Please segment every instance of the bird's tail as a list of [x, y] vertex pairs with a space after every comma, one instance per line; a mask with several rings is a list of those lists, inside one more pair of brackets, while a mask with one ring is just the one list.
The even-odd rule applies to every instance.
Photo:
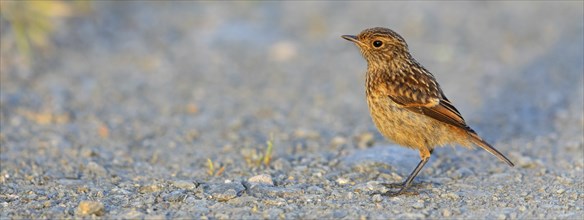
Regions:
[[471, 139], [472, 142], [497, 157], [502, 161], [506, 163], [510, 166], [513, 167], [514, 165], [511, 161], [496, 149], [476, 135], [477, 134], [470, 133]]

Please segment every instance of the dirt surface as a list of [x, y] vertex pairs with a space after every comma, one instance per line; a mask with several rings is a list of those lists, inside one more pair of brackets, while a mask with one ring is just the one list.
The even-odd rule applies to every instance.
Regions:
[[[2, 22], [0, 121], [0, 218], [100, 218], [303, 219], [468, 218], [513, 219], [551, 218], [574, 219], [584, 216], [584, 2], [544, 2], [235, 2], [223, 3], [201, 2], [93, 2], [89, 13], [52, 21], [58, 24], [50, 40], [52, 48], [38, 53], [30, 66], [23, 62], [15, 47], [9, 23]], [[405, 37], [415, 58], [435, 75], [449, 99], [457, 106], [471, 127], [517, 164], [511, 168], [483, 150], [446, 147], [437, 149], [407, 195], [391, 198], [374, 195], [387, 190], [379, 183], [403, 181], [420, 159], [415, 151], [396, 146], [379, 135], [371, 121], [364, 97], [364, 73], [366, 65], [355, 46], [339, 37], [343, 34], [356, 34], [363, 29], [378, 26], [390, 27]]]

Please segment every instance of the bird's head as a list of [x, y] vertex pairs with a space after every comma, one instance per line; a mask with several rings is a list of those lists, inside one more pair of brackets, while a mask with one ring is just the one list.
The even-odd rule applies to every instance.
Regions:
[[390, 61], [402, 55], [409, 55], [408, 47], [406, 42], [399, 34], [388, 28], [377, 27], [375, 28], [366, 29], [357, 35], [342, 35], [341, 37], [354, 43], [358, 46], [362, 54], [369, 64], [373, 62], [386, 61]]

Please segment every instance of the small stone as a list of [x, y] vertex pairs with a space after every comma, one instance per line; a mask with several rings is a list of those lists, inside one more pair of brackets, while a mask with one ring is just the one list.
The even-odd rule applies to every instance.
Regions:
[[367, 188], [369, 191], [378, 192], [383, 192], [381, 193], [387, 192], [388, 189], [384, 186], [378, 181], [370, 181], [366, 183]]
[[233, 189], [228, 189], [227, 191], [220, 193], [218, 193], [212, 194], [212, 197], [218, 201], [223, 202], [228, 201], [232, 199], [237, 197], [237, 191], [236, 191]]
[[76, 210], [76, 214], [80, 216], [92, 215], [93, 214], [97, 216], [101, 216], [105, 214], [105, 210], [104, 206], [101, 202], [95, 201], [89, 201], [85, 200], [87, 201], [81, 201], [78, 206]]
[[175, 181], [171, 184], [177, 188], [189, 190], [196, 188], [196, 185], [192, 182], [188, 181], [184, 181], [178, 180], [180, 181]]
[[178, 191], [174, 191], [165, 196], [164, 195], [164, 200], [170, 202], [181, 202], [185, 200], [187, 196], [187, 194], [182, 190], [176, 190]]
[[453, 200], [458, 200], [459, 198], [460, 197], [456, 194], [451, 192], [447, 193], [444, 193], [439, 196], [442, 198], [447, 198]]
[[372, 201], [377, 203], [382, 201], [383, 199], [383, 198], [380, 194], [376, 194], [372, 196]]
[[347, 192], [345, 196], [346, 199], [348, 200], [352, 200], [354, 197], [354, 193], [352, 192]]
[[[264, 200], [264, 204], [272, 206], [282, 206], [287, 204], [287, 201], [281, 198], [277, 198], [275, 199], [268, 199]], [[252, 197], [247, 197], [250, 198], [254, 198]]]
[[274, 184], [271, 176], [267, 174], [261, 174], [249, 178], [248, 181], [250, 184], [255, 185], [264, 184], [262, 185], [274, 186]]
[[141, 186], [138, 190], [139, 193], [148, 193], [157, 192], [161, 190], [161, 187], [155, 184], [151, 185]]
[[566, 190], [562, 188], [559, 189], [555, 192], [558, 194], [563, 194]]
[[86, 186], [80, 186], [78, 187], [77, 188], [77, 193], [88, 193], [90, 191], [88, 187]]
[[442, 215], [445, 217], [449, 217], [453, 214], [452, 213], [449, 209], [445, 209], [442, 211]]
[[216, 184], [207, 186], [207, 195], [212, 199], [222, 202], [228, 201], [240, 195], [245, 189], [245, 188], [242, 184], [238, 183], [225, 183], [221, 184]]
[[411, 206], [416, 209], [421, 209], [425, 207], [424, 202], [421, 200], [419, 200]]
[[339, 136], [337, 136], [332, 139], [331, 140], [330, 145], [335, 148], [339, 146], [343, 145], [347, 143], [347, 139], [343, 137]]
[[344, 185], [349, 183], [350, 181], [349, 179], [342, 177], [338, 177], [340, 178], [337, 178], [336, 182], [340, 185]]
[[528, 209], [524, 206], [519, 206], [518, 209], [519, 211], [524, 212]]
[[387, 192], [387, 188], [386, 188], [381, 185], [380, 185], [378, 181], [370, 181], [366, 183], [360, 183], [352, 187], [355, 192], [376, 192], [374, 191], [380, 192], [382, 193]]

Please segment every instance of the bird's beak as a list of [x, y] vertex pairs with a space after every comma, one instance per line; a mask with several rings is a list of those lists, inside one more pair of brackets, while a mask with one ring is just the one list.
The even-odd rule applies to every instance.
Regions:
[[360, 42], [357, 37], [358, 36], [350, 35], [342, 35], [341, 37], [347, 40], [351, 41], [355, 43], [360, 43]]
[[342, 35], [341, 37], [356, 44], [359, 47], [363, 47], [364, 45], [365, 44], [360, 41], [359, 41], [357, 36], [351, 35]]

